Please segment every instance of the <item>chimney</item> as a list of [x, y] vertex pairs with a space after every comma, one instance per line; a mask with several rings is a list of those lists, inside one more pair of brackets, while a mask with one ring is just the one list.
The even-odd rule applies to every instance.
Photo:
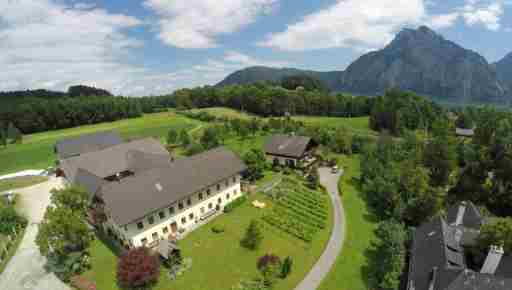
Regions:
[[455, 227], [456, 226], [462, 225], [463, 221], [464, 213], [465, 215], [466, 206], [466, 202], [464, 201], [462, 202], [461, 202], [459, 206], [455, 223]]
[[503, 247], [493, 246], [491, 246], [490, 249], [483, 266], [482, 267], [480, 273], [485, 274], [494, 274], [500, 263], [500, 261], [504, 253]]
[[436, 283], [437, 277], [438, 268], [437, 267], [433, 267], [432, 271], [431, 271], [429, 287], [428, 290], [433, 290], [436, 288], [434, 288]]

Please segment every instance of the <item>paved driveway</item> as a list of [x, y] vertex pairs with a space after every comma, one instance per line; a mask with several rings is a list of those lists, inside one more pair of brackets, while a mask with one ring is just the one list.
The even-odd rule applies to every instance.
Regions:
[[47, 182], [23, 189], [16, 190], [15, 192], [20, 193], [23, 210], [29, 221], [25, 235], [17, 251], [8, 264], [5, 270], [0, 276], [0, 289], [4, 290], [69, 290], [69, 287], [56, 278], [52, 273], [49, 273], [44, 270], [45, 258], [41, 256], [35, 243], [35, 239], [38, 228], [38, 223], [42, 220], [46, 208], [50, 201], [50, 190], [56, 187], [62, 187], [62, 179], [52, 177]]
[[319, 168], [320, 183], [326, 187], [334, 209], [334, 224], [329, 241], [322, 255], [305, 278], [294, 290], [312, 290], [317, 289], [321, 282], [326, 276], [335, 262], [337, 257], [341, 253], [342, 247], [345, 237], [345, 217], [343, 208], [338, 190], [338, 181], [342, 174], [342, 172], [335, 174], [331, 173], [331, 168]]

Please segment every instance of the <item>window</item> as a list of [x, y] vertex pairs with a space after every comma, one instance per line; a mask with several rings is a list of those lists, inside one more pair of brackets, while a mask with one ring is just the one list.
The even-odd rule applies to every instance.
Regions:
[[187, 206], [191, 206], [191, 200], [189, 197], [187, 200]]
[[229, 180], [226, 180], [225, 182], [225, 186], [228, 187], [229, 185]]
[[154, 222], [154, 218], [155, 217], [152, 216], [148, 217], [148, 222], [149, 224], [153, 224]]
[[207, 189], [207, 196], [210, 196], [211, 194], [211, 190], [209, 189]]
[[174, 207], [170, 207], [169, 210], [169, 214], [172, 215], [174, 214], [175, 210], [175, 208]]
[[211, 209], [213, 208], [213, 204], [211, 203], [209, 203], [208, 208]]
[[194, 217], [194, 214], [192, 213], [189, 214], [189, 218], [191, 221]]
[[148, 241], [147, 242], [147, 238], [145, 238], [141, 239], [141, 241], [142, 245], [146, 245]]
[[126, 225], [124, 227], [124, 231], [128, 231], [128, 229]]
[[137, 225], [138, 230], [139, 229], [143, 229], [144, 225], [143, 227], [143, 222], [138, 222]]
[[218, 203], [219, 205], [222, 201], [222, 199], [220, 198], [218, 198]]
[[201, 200], [203, 200], [203, 193], [199, 193], [198, 195], [198, 199]]
[[165, 218], [165, 214], [162, 210], [160, 213], [159, 211], [159, 215], [160, 219], [164, 219]]
[[152, 239], [155, 241], [156, 240], [158, 240], [158, 233], [156, 232], [155, 231], [152, 235]]
[[178, 207], [181, 211], [184, 207], [184, 206], [182, 202], [180, 202], [178, 203]]
[[218, 192], [221, 188], [221, 185], [219, 184], [217, 184], [216, 188]]
[[237, 177], [235, 177], [237, 176], [233, 177], [233, 183], [236, 183], [237, 181]]
[[229, 192], [226, 196], [226, 199], [229, 200], [230, 199], [230, 195]]
[[163, 229], [163, 234], [167, 234], [168, 232], [168, 228], [166, 225]]
[[184, 217], [181, 219], [181, 223], [184, 224], [186, 223], [186, 217]]

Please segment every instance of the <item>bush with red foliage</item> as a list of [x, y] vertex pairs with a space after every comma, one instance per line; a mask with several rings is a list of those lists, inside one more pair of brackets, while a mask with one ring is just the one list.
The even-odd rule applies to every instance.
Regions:
[[122, 256], [118, 264], [117, 273], [117, 280], [119, 285], [124, 288], [131, 288], [133, 289], [146, 287], [156, 283], [160, 273], [159, 269], [160, 267], [158, 256], [152, 255], [148, 249], [144, 247], [133, 249]]
[[281, 264], [281, 260], [280, 257], [277, 256], [272, 254], [267, 254], [261, 257], [260, 257], [257, 263], [257, 267], [260, 272], [263, 268], [264, 269], [270, 265], [279, 265]]

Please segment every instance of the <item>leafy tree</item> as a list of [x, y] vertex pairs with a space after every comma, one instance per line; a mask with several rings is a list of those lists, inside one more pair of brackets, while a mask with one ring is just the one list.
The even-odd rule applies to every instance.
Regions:
[[261, 231], [259, 223], [255, 220], [251, 220], [251, 221], [246, 231], [245, 235], [241, 241], [241, 245], [246, 248], [251, 250], [255, 250], [258, 249], [263, 239], [263, 235]]
[[281, 82], [281, 86], [289, 90], [295, 90], [299, 88], [299, 87], [307, 91], [315, 91], [326, 92], [328, 91], [327, 87], [323, 82], [318, 79], [308, 75], [296, 75], [283, 78]]
[[424, 156], [424, 165], [431, 170], [431, 183], [435, 186], [444, 186], [448, 185], [450, 176], [455, 168], [457, 164], [456, 143], [448, 123], [443, 120], [435, 122], [433, 129], [433, 137], [426, 145]]
[[312, 167], [307, 178], [308, 183], [307, 184], [311, 189], [315, 190], [320, 186], [320, 182], [318, 173], [318, 169], [315, 165], [313, 168]]
[[160, 265], [158, 257], [150, 253], [149, 249], [141, 246], [140, 248], [136, 248], [129, 251], [120, 258], [117, 269], [117, 280], [120, 286], [129, 289], [145, 289], [157, 282], [160, 272]]
[[220, 141], [218, 137], [219, 133], [217, 129], [213, 127], [208, 127], [204, 132], [200, 139], [200, 142], [203, 147], [207, 150], [217, 147], [220, 145]]
[[6, 134], [2, 128], [0, 126], [0, 146], [6, 147], [7, 145], [7, 138]]
[[385, 221], [380, 223], [376, 231], [376, 234], [379, 240], [375, 246], [375, 252], [377, 256], [373, 261], [373, 279], [380, 290], [395, 290], [399, 288], [400, 282], [400, 277], [405, 264], [406, 252], [405, 246], [407, 241], [407, 234], [403, 225], [392, 221]]
[[168, 132], [167, 137], [167, 144], [175, 144], [178, 140], [178, 132], [174, 129], [171, 128]]
[[257, 267], [261, 274], [262, 274], [265, 285], [271, 287], [281, 275], [282, 268], [282, 264], [281, 259], [277, 256], [272, 254], [268, 254], [263, 256], [258, 259]]
[[333, 146], [333, 151], [338, 152], [336, 153], [348, 154], [348, 155], [352, 154], [352, 144], [353, 138], [352, 133], [348, 131], [345, 127], [343, 127], [336, 130], [334, 141], [332, 148]]
[[256, 149], [252, 149], [246, 153], [243, 157], [245, 164], [247, 165], [246, 178], [251, 181], [255, 181], [262, 178], [264, 175], [264, 171], [267, 166], [264, 151]]
[[205, 147], [200, 143], [194, 142], [190, 144], [189, 144], [186, 149], [186, 155], [189, 156], [195, 155], [205, 151]]
[[62, 258], [71, 252], [85, 250], [93, 239], [93, 237], [88, 227], [84, 221], [81, 213], [66, 207], [59, 207], [49, 206], [46, 211], [43, 219], [39, 226], [39, 231], [35, 239], [40, 251], [44, 256], [55, 255]]
[[481, 227], [479, 235], [477, 239], [477, 244], [479, 249], [483, 252], [487, 252], [491, 245], [498, 246], [502, 246], [507, 254], [512, 251], [512, 218], [494, 218], [490, 222], [485, 224]]
[[284, 261], [282, 265], [281, 272], [281, 278], [286, 279], [292, 270], [293, 262], [292, 258], [289, 255]]
[[261, 128], [260, 121], [256, 118], [252, 118], [248, 125], [250, 132], [251, 130], [252, 135], [256, 135], [256, 134], [260, 129]]
[[61, 189], [52, 189], [51, 202], [56, 207], [65, 207], [70, 209], [73, 211], [85, 216], [89, 203], [89, 195], [87, 191], [83, 188], [75, 186], [67, 187]]
[[190, 145], [192, 141], [189, 134], [187, 130], [184, 129], [180, 131], [179, 137], [179, 141], [182, 145], [186, 147], [186, 146]]

